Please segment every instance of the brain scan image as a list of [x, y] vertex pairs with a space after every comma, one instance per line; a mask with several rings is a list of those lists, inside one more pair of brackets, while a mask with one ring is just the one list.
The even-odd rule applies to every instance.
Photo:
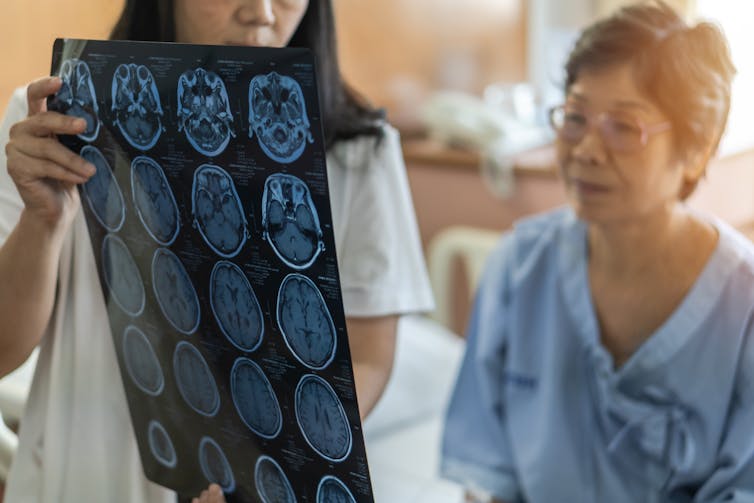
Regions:
[[76, 59], [69, 59], [62, 63], [59, 75], [63, 83], [57, 94], [57, 101], [62, 104], [62, 112], [69, 116], [79, 117], [85, 119], [87, 123], [86, 130], [77, 137], [90, 143], [97, 138], [100, 127], [100, 121], [98, 115], [98, 104], [90, 70], [86, 62]]
[[324, 379], [312, 374], [303, 376], [295, 390], [295, 413], [297, 421], [305, 439], [312, 448], [324, 458], [333, 462], [343, 461], [350, 453], [352, 445], [352, 436], [349, 423], [342, 405], [334, 390]]
[[337, 338], [334, 324], [326, 305], [324, 299], [314, 283], [308, 278], [300, 274], [292, 273], [285, 277], [278, 292], [277, 313], [278, 325], [284, 337], [285, 342], [296, 358], [307, 367], [318, 370], [327, 367], [335, 356]]
[[242, 420], [254, 433], [265, 438], [274, 438], [282, 429], [282, 413], [274, 391], [269, 381], [258, 364], [247, 358], [236, 359], [231, 372], [231, 393], [234, 404]]
[[125, 220], [125, 206], [122, 193], [109, 164], [100, 150], [95, 147], [87, 145], [82, 148], [79, 155], [96, 167], [96, 173], [86, 182], [82, 186], [85, 198], [97, 221], [106, 229], [111, 232], [119, 231]]
[[286, 265], [296, 270], [301, 270], [310, 266], [324, 249], [323, 236], [317, 212], [312, 200], [309, 189], [304, 182], [293, 176], [285, 174], [273, 174], [266, 179], [263, 193], [262, 216], [263, 238], [268, 241], [276, 254]]
[[231, 112], [228, 94], [224, 83], [218, 75], [202, 68], [183, 72], [179, 79], [177, 91], [178, 107], [179, 132], [183, 130], [189, 142], [199, 153], [211, 157], [218, 155], [225, 149], [229, 142], [231, 136], [235, 136], [232, 126], [233, 117]]
[[138, 156], [131, 162], [131, 176], [132, 196], [137, 213], [142, 223], [149, 234], [155, 241], [164, 246], [168, 246], [173, 243], [178, 234], [180, 226], [180, 219], [178, 207], [173, 193], [162, 168], [157, 162], [147, 156]]
[[264, 75], [255, 76], [249, 84], [249, 138], [256, 134], [260, 146], [267, 156], [278, 163], [291, 163], [300, 157], [304, 150], [307, 142], [312, 144], [313, 140], [306, 110], [306, 105], [301, 87], [297, 81], [290, 77], [282, 76], [275, 72]]
[[225, 493], [232, 493], [235, 489], [235, 479], [230, 465], [222, 449], [212, 438], [205, 436], [200, 440], [199, 451], [199, 460], [202, 472], [207, 480], [211, 483], [215, 483], [219, 485]]
[[248, 235], [247, 224], [242, 205], [231, 176], [219, 166], [204, 164], [195, 171], [192, 190], [192, 210], [194, 225], [199, 231], [205, 241], [215, 253], [224, 258], [230, 258], [238, 254], [245, 243]]
[[257, 460], [254, 472], [255, 482], [258, 494], [264, 503], [296, 503], [296, 498], [290, 483], [285, 474], [277, 462], [269, 456], [263, 455]]
[[355, 499], [348, 488], [340, 480], [330, 475], [323, 477], [319, 484], [316, 497], [316, 503], [356, 503]]
[[101, 255], [105, 282], [107, 287], [116, 303], [123, 311], [132, 316], [137, 316], [142, 313], [145, 303], [145, 293], [141, 276], [132, 255], [123, 241], [115, 235], [107, 235], [103, 241]]
[[152, 396], [160, 395], [164, 387], [164, 378], [161, 366], [153, 348], [145, 334], [132, 324], [125, 329], [122, 342], [123, 355], [128, 374], [136, 386], [144, 392]]
[[261, 344], [264, 329], [264, 324], [262, 312], [259, 302], [247, 278], [238, 266], [228, 261], [218, 261], [212, 271], [210, 281], [210, 301], [212, 310], [223, 333], [234, 346], [243, 351], [252, 352]]
[[175, 329], [184, 334], [191, 334], [197, 329], [200, 319], [200, 307], [198, 297], [185, 268], [178, 257], [172, 252], [165, 248], [159, 248], [154, 254], [152, 262], [152, 276], [153, 288], [160, 307], [165, 317]]
[[116, 69], [113, 76], [111, 89], [112, 105], [112, 111], [115, 117], [114, 122], [125, 138], [134, 148], [144, 151], [154, 147], [162, 131], [161, 119], [163, 114], [158, 91], [154, 78], [151, 72], [145, 65], [129, 64], [120, 64]]
[[209, 417], [215, 416], [220, 406], [220, 398], [217, 385], [206, 361], [199, 351], [192, 345], [184, 340], [177, 344], [173, 357], [174, 372], [180, 394], [189, 406], [199, 414]]
[[152, 420], [148, 426], [148, 441], [151, 453], [160, 464], [168, 468], [174, 468], [177, 464], [177, 458], [175, 449], [172, 441], [166, 430], [159, 422]]

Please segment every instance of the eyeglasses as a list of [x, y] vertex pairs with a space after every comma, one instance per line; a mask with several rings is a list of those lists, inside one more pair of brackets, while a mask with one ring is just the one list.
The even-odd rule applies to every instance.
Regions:
[[606, 146], [613, 151], [624, 152], [634, 152], [645, 147], [651, 135], [671, 129], [671, 122], [665, 122], [652, 125], [646, 125], [637, 118], [624, 113], [605, 112], [596, 116], [591, 115], [564, 105], [560, 105], [550, 109], [549, 114], [550, 123], [560, 139], [571, 144], [579, 143], [587, 133], [594, 123], [598, 126], [598, 130]]

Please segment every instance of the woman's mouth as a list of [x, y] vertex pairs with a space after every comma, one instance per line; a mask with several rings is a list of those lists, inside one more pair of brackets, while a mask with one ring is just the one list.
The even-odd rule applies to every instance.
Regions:
[[579, 195], [586, 196], [596, 196], [608, 193], [610, 190], [609, 186], [602, 184], [576, 179], [571, 179], [570, 184]]

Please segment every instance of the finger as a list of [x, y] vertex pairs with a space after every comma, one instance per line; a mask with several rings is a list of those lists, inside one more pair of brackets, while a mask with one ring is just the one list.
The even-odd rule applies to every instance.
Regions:
[[34, 81], [28, 85], [27, 92], [28, 114], [32, 115], [46, 110], [46, 98], [59, 90], [62, 84], [62, 80], [58, 77], [44, 77]]
[[220, 486], [216, 484], [212, 484], [209, 489], [210, 497], [210, 503], [220, 503], [225, 502], [224, 496]]
[[87, 182], [90, 177], [80, 175], [70, 170], [51, 161], [42, 159], [38, 159], [21, 154], [13, 163], [8, 163], [8, 171], [13, 179], [22, 185], [26, 182], [42, 179], [51, 179], [60, 181], [69, 184], [82, 184]]
[[73, 135], [82, 133], [87, 127], [86, 119], [68, 116], [57, 112], [40, 112], [19, 123], [14, 124], [10, 131], [10, 137], [14, 138], [25, 134], [28, 135], [44, 137], [54, 134], [61, 135]]
[[95, 166], [64, 146], [57, 140], [53, 138], [40, 138], [27, 136], [16, 141], [12, 144], [12, 148], [17, 148], [20, 153], [32, 158], [45, 161], [50, 161], [67, 169], [75, 173], [80, 176], [88, 178], [96, 172]]
[[198, 498], [194, 497], [192, 500], [192, 503], [200, 503], [200, 500]]

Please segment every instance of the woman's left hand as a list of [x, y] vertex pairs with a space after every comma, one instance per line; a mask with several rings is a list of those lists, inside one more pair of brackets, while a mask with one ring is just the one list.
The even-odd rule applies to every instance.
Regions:
[[192, 499], [192, 503], [225, 503], [225, 499], [222, 491], [219, 485], [215, 484], [211, 484], [208, 489], [203, 491], [199, 496]]

